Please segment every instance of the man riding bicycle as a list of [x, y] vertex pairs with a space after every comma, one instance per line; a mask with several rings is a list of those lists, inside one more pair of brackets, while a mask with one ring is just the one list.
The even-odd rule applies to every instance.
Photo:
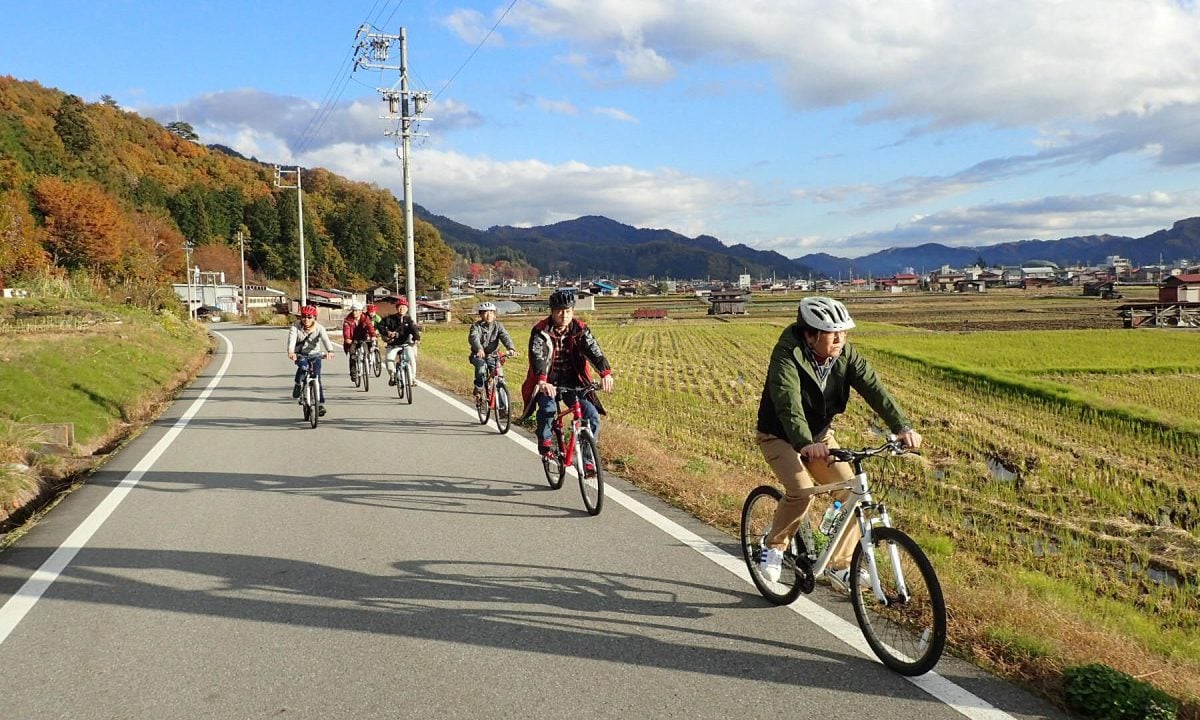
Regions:
[[[387, 344], [386, 365], [389, 377], [388, 386], [395, 386], [397, 381], [397, 356], [404, 350], [404, 346], [420, 343], [420, 332], [418, 327], [409, 315], [407, 300], [402, 298], [398, 300], [396, 312], [381, 321], [379, 325], [379, 330]], [[410, 347], [408, 351], [410, 358], [410, 367], [414, 348]], [[409, 371], [415, 371], [414, 367]]]
[[[775, 583], [781, 575], [783, 555], [812, 500], [806, 489], [814, 487], [814, 483], [827, 484], [851, 480], [851, 468], [843, 463], [830, 464], [830, 448], [838, 448], [830, 427], [835, 417], [845, 411], [851, 388], [857, 391], [907, 448], [919, 448], [922, 439], [879, 380], [870, 364], [853, 346], [846, 343], [847, 332], [856, 326], [844, 304], [829, 297], [806, 297], [799, 304], [797, 321], [784, 330], [773, 349], [759, 406], [756, 438], [763, 456], [787, 492], [775, 511], [771, 528], [764, 539], [767, 548], [760, 565], [764, 576]], [[846, 593], [849, 584], [849, 566], [853, 551], [861, 536], [857, 525], [852, 525], [831, 557], [827, 574], [834, 587]], [[832, 495], [844, 501], [849, 490]]]
[[[568, 388], [588, 387], [592, 385], [591, 366], [601, 373], [601, 390], [609, 393], [615, 384], [610, 365], [591, 332], [584, 323], [574, 318], [575, 297], [573, 292], [556, 290], [549, 296], [550, 315], [532, 327], [529, 345], [529, 369], [521, 390], [525, 407], [522, 421], [537, 409], [537, 431], [541, 455], [553, 454], [549, 425], [557, 413], [556, 391], [559, 385]], [[578, 398], [594, 437], [598, 438], [599, 416], [606, 413], [595, 392], [590, 389]], [[564, 401], [570, 404], [574, 402], [575, 393], [564, 393]], [[592, 458], [584, 458], [586, 470], [594, 469]]]
[[[300, 319], [290, 327], [287, 345], [287, 353], [290, 360], [294, 361], [298, 368], [294, 378], [293, 398], [299, 398], [302, 391], [302, 382], [311, 365], [316, 376], [320, 379], [322, 358], [330, 360], [334, 357], [334, 347], [324, 326], [316, 322], [317, 308], [309, 304], [300, 309]], [[319, 383], [320, 391], [318, 410], [319, 416], [325, 416], [325, 400], [323, 384]]]
[[476, 309], [479, 319], [470, 326], [468, 337], [471, 354], [469, 359], [475, 369], [473, 396], [477, 404], [481, 401], [488, 373], [496, 364], [495, 355], [501, 343], [506, 348], [508, 355], [515, 357], [517, 352], [509, 334], [501, 323], [496, 320], [497, 307], [493, 302], [487, 301], [477, 305]]
[[357, 358], [358, 347], [369, 339], [374, 339], [376, 335], [376, 330], [373, 323], [363, 311], [364, 307], [363, 303], [357, 301], [352, 303], [350, 312], [343, 321], [343, 348], [345, 353], [350, 356], [350, 377], [352, 382], [357, 382], [359, 372], [364, 369], [358, 367]]

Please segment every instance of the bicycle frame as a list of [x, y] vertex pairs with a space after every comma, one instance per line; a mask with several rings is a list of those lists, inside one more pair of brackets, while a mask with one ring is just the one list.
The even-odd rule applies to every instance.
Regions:
[[[853, 477], [848, 481], [819, 486], [812, 489], [811, 495], [826, 494], [843, 490], [850, 490], [850, 495], [843, 504], [842, 514], [829, 538], [828, 544], [815, 560], [813, 566], [813, 574], [819, 577], [825, 570], [836, 548], [849, 528], [852, 519], [857, 522], [862, 535], [859, 542], [867, 564], [872, 592], [881, 603], [887, 601], [879, 581], [879, 574], [874, 553], [869, 551], [873, 545], [872, 532], [875, 526], [891, 527], [891, 519], [885, 505], [874, 501], [871, 495], [867, 473], [862, 469], [865, 456], [851, 455], [849, 460], [839, 460], [834, 454], [830, 461], [848, 461], [853, 467]], [[889, 552], [900, 594], [907, 599], [908, 595], [898, 550], [891, 544]], [[809, 526], [807, 516], [802, 522], [802, 529]], [[798, 542], [796, 547], [802, 547], [804, 543]]]
[[493, 365], [489, 365], [488, 370], [488, 376], [485, 384], [488, 406], [494, 410], [497, 409], [496, 389], [500, 382], [504, 380], [503, 366], [506, 361], [507, 354], [496, 354], [490, 357], [495, 357], [498, 361]]
[[[565, 466], [573, 465], [576, 446], [576, 439], [583, 428], [583, 412], [580, 397], [585, 390], [581, 389], [575, 392], [574, 402], [557, 412], [551, 423], [552, 432], [561, 437], [564, 433], [564, 419], [571, 415], [570, 431], [569, 436], [563, 439], [563, 462]], [[561, 400], [562, 394], [560, 390], [557, 399]]]

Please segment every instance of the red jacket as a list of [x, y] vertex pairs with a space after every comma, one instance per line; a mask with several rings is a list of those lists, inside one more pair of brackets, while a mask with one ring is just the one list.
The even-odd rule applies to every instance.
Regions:
[[376, 330], [369, 316], [364, 313], [360, 313], [357, 323], [349, 314], [344, 320], [342, 329], [343, 333], [343, 348], [348, 353], [352, 347], [354, 342], [376, 337]]
[[[572, 384], [578, 386], [588, 385], [592, 380], [591, 365], [597, 369], [601, 377], [611, 375], [612, 369], [587, 325], [575, 318], [565, 330], [562, 346], [573, 377]], [[545, 381], [553, 365], [555, 344], [551, 336], [552, 320], [546, 317], [531, 329], [528, 355], [529, 367], [522, 388], [522, 395], [525, 406], [524, 418], [530, 416], [537, 405], [533, 401], [538, 382]], [[602, 415], [606, 413], [595, 392], [589, 392], [588, 398]]]

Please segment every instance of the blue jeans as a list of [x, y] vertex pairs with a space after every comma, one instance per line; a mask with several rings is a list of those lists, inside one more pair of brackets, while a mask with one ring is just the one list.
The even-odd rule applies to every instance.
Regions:
[[496, 366], [497, 360], [493, 354], [482, 358], [472, 355], [470, 360], [475, 369], [475, 374], [474, 385], [475, 389], [482, 390], [485, 386], [489, 370]]
[[[553, 397], [541, 393], [534, 398], [537, 405], [537, 433], [542, 445], [551, 444], [551, 422], [558, 411], [558, 405]], [[598, 441], [598, 435], [600, 420], [598, 411], [586, 396], [580, 395], [579, 398], [584, 418], [591, 430], [594, 438]], [[569, 408], [573, 403], [576, 393], [564, 393], [564, 402]]]
[[[321, 376], [322, 356], [317, 355], [315, 356], [298, 356], [295, 361], [298, 369], [296, 373], [294, 382], [297, 384], [304, 382], [310, 364], [313, 368], [314, 373], [319, 379]], [[324, 404], [325, 400], [323, 382], [318, 383], [320, 396], [319, 403]]]

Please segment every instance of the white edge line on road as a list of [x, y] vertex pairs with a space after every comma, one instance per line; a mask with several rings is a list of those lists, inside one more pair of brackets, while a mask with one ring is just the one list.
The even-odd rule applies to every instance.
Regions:
[[0, 644], [6, 639], [97, 531], [173, 442], [199, 410], [225, 374], [233, 356], [233, 343], [221, 333], [212, 332], [227, 345], [226, 356], [219, 370], [192, 404], [167, 432], [124, 478], [93, 510], [85, 519], [0, 609]]
[[[605, 495], [654, 526], [738, 577], [747, 584], [753, 586], [743, 559], [734, 556], [619, 490], [606, 486]], [[997, 708], [986, 701], [934, 672], [920, 676], [904, 678], [954, 710], [972, 720], [1016, 720], [1013, 716]], [[788, 608], [873, 661], [879, 661], [867, 644], [859, 628], [802, 596]], [[477, 420], [475, 408], [446, 393], [423, 384], [422, 388]], [[519, 434], [509, 433], [507, 437], [532, 452], [537, 453], [537, 444]]]

